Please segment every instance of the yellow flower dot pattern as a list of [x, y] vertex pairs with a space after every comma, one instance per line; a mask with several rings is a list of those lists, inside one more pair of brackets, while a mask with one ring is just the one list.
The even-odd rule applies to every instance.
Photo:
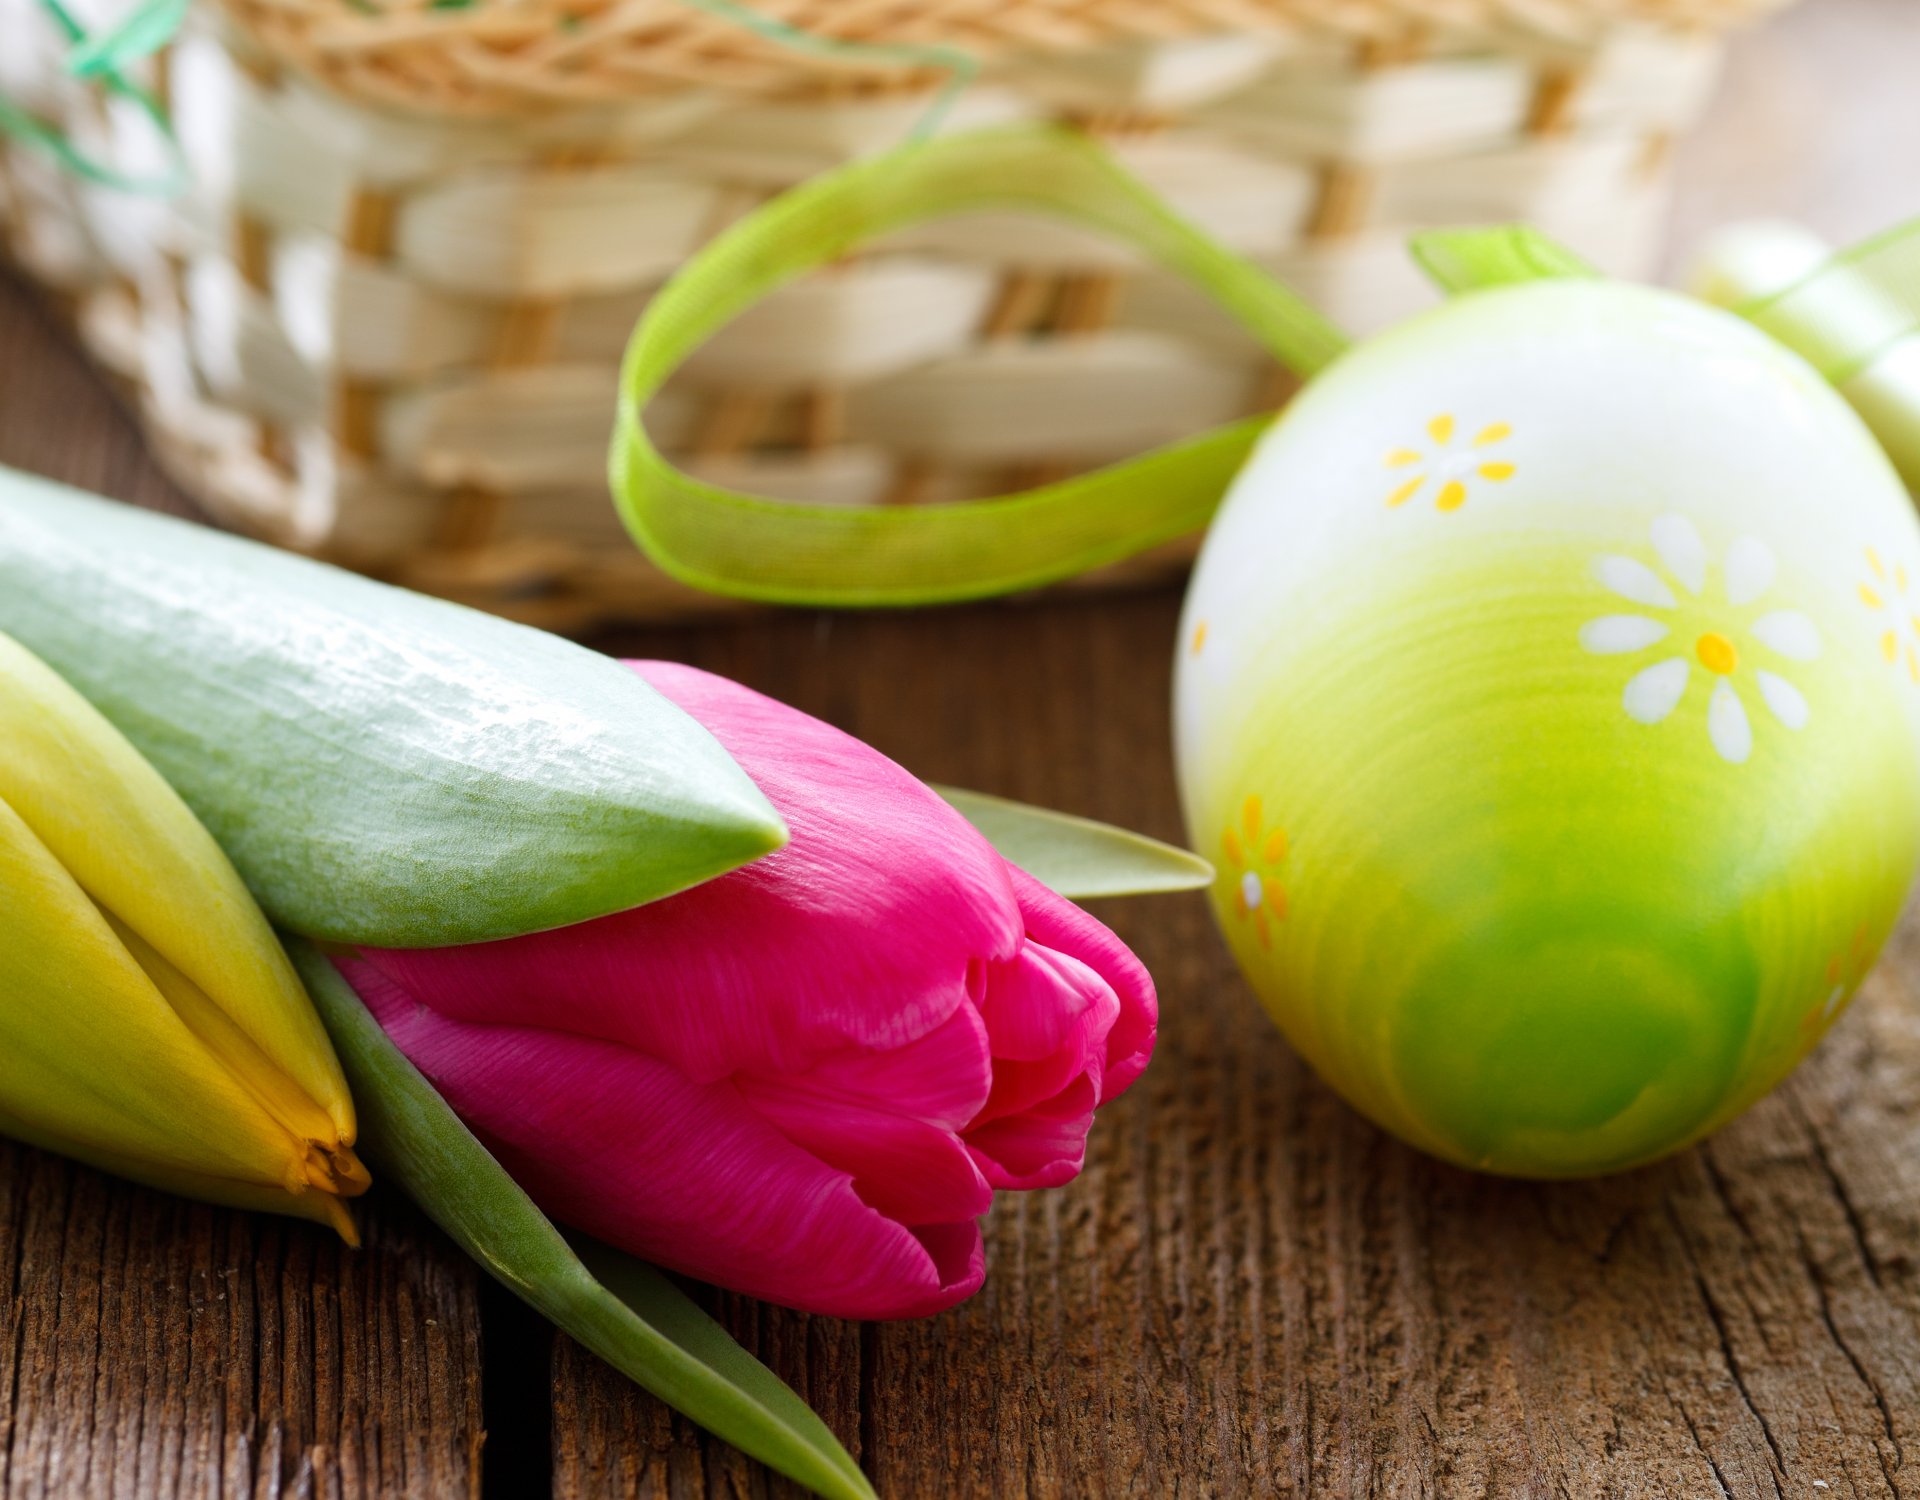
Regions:
[[1872, 547], [1864, 549], [1869, 574], [1857, 587], [1858, 596], [1866, 607], [1882, 616], [1879, 643], [1881, 653], [1887, 664], [1903, 668], [1911, 681], [1920, 685], [1920, 610], [1909, 594], [1909, 576], [1903, 564], [1886, 562]]
[[1468, 443], [1455, 446], [1458, 425], [1453, 414], [1438, 414], [1425, 426], [1429, 445], [1398, 448], [1386, 455], [1387, 468], [1412, 471], [1386, 497], [1387, 508], [1398, 508], [1415, 499], [1432, 482], [1434, 509], [1444, 513], [1456, 512], [1466, 504], [1475, 481], [1504, 482], [1514, 476], [1517, 466], [1488, 453], [1513, 435], [1509, 423], [1497, 422], [1481, 427]]
[[1274, 924], [1286, 918], [1288, 899], [1278, 871], [1289, 853], [1289, 838], [1282, 827], [1266, 827], [1261, 799], [1251, 794], [1244, 800], [1238, 825], [1226, 827], [1222, 840], [1225, 867], [1234, 881], [1233, 903], [1238, 918], [1251, 923], [1262, 948], [1271, 948]]

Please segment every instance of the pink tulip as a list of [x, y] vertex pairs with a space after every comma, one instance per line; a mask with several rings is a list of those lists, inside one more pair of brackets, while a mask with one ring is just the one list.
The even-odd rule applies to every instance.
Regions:
[[984, 1279], [980, 1217], [995, 1190], [1054, 1187], [1079, 1173], [1094, 1111], [1137, 1078], [1151, 1054], [1158, 1011], [1149, 975], [1107, 928], [1008, 863], [936, 794], [876, 751], [825, 724], [723, 679], [670, 663], [635, 663], [635, 669], [709, 729], [762, 788], [792, 829], [787, 847], [723, 878], [637, 910], [534, 936], [442, 950], [365, 950], [340, 965], [390, 1035], [540, 1204], [558, 1218], [656, 1263], [791, 1307], [851, 1317], [902, 1317], [936, 1312], [972, 1294]]

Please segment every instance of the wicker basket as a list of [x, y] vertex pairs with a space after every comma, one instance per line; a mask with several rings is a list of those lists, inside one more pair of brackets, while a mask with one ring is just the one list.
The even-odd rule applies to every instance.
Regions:
[[[564, 629], [715, 605], [656, 573], [625, 539], [605, 492], [604, 461], [619, 349], [652, 289], [717, 229], [809, 173], [900, 143], [939, 80], [923, 70], [821, 62], [678, 0], [484, 0], [452, 9], [417, 0], [221, 0], [154, 64], [194, 174], [190, 192], [171, 201], [88, 186], [22, 145], [0, 149], [0, 211], [13, 258], [67, 299], [89, 348], [127, 384], [163, 462], [224, 521], [400, 581]], [[1721, 30], [1765, 0], [761, 0], [761, 13], [847, 40], [952, 45], [986, 64], [943, 127], [1062, 116], [1106, 133], [1134, 170], [1220, 239], [1287, 279], [1355, 332], [1393, 322], [1431, 297], [1402, 248], [1411, 227], [1526, 218], [1618, 274], [1644, 274], [1657, 248], [1667, 154], [1711, 87]], [[777, 496], [865, 505], [962, 498], [1059, 476], [1281, 401], [1287, 390], [1258, 349], [1197, 295], [1108, 245], [1044, 219], [977, 215], [917, 229], [759, 305], [700, 352], [648, 414], [655, 437], [691, 471]], [[122, 162], [152, 150], [140, 127], [67, 78], [35, 0], [0, 0], [0, 89]]]

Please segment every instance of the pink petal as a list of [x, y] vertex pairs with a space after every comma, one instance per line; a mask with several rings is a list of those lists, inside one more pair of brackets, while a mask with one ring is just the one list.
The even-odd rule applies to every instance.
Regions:
[[1014, 959], [985, 965], [985, 984], [976, 1004], [986, 1024], [994, 1057], [1034, 1061], [1054, 1054], [1090, 1009], [1106, 1011], [1110, 1022], [1118, 1013], [1118, 999], [1105, 979], [1078, 959], [1029, 940]]
[[994, 1066], [994, 1085], [987, 1102], [965, 1129], [970, 1133], [993, 1121], [1046, 1106], [1084, 1077], [1092, 1090], [1087, 1107], [1088, 1113], [1101, 1102], [1102, 1060], [1102, 1035], [1081, 1033], [1067, 1040], [1053, 1057], [1030, 1063], [999, 1059]]
[[995, 974], [1009, 981], [1002, 987], [1012, 995], [988, 1007], [1003, 1018], [1015, 1005], [1048, 1013], [1049, 1025], [1031, 1024], [1017, 1028], [1020, 1041], [1048, 1040], [1053, 1050], [1038, 1055], [1025, 1045], [1011, 1056], [1003, 1055], [1001, 1041], [1004, 1031], [989, 1021], [988, 1032], [994, 1050], [992, 1090], [986, 1103], [969, 1125], [970, 1132], [991, 1121], [1043, 1105], [1085, 1074], [1093, 1082], [1088, 1114], [1100, 1100], [1109, 1036], [1121, 1012], [1122, 1001], [1104, 981], [1076, 960], [1029, 942], [1019, 964], [995, 966]]
[[1020, 1189], [1059, 1185], [1080, 1171], [1095, 1110], [1111, 1089], [1122, 1089], [1137, 1076], [1151, 1052], [1158, 1010], [1150, 979], [1131, 953], [1103, 926], [1019, 870], [1011, 872], [1029, 936], [1016, 960], [987, 965], [983, 992], [976, 997], [994, 1053], [994, 1078], [989, 1100], [962, 1134], [988, 1182], [997, 1188]]
[[424, 951], [370, 950], [364, 956], [423, 1003], [453, 1018], [479, 1023], [523, 1023], [630, 1044], [667, 1060], [692, 1078], [711, 1081], [741, 1069], [765, 1073], [801, 1071], [845, 1047], [893, 1048], [925, 1035], [963, 1004], [970, 960], [1012, 958], [1022, 937], [1009, 869], [978, 833], [924, 785], [879, 753], [826, 724], [725, 680], [685, 667], [646, 662], [635, 668], [718, 737], [784, 816], [793, 834], [789, 846], [728, 876], [646, 907], [552, 932], [470, 947]]
[[1068, 1040], [1054, 1057], [1034, 1062], [996, 1061], [994, 1087], [987, 1105], [961, 1135], [992, 1186], [1003, 1190], [1056, 1186], [1074, 1177], [1083, 1165], [1086, 1143], [1101, 1096], [1101, 1043], [1112, 1012], [1103, 1017], [1090, 1016], [1089, 1033]]
[[985, 1270], [978, 1228], [970, 1218], [909, 1230], [860, 1200], [850, 1173], [826, 1165], [784, 1136], [727, 1082], [697, 1083], [662, 1061], [616, 1044], [527, 1027], [475, 1025], [453, 1020], [417, 1003], [370, 964], [347, 959], [339, 965], [391, 1036], [535, 1200], [556, 1217], [660, 1265], [806, 1311], [861, 1318], [918, 1316], [948, 1307], [977, 1290]]
[[1130, 949], [1104, 925], [1016, 867], [1007, 866], [1029, 940], [1074, 957], [1103, 978], [1119, 1000], [1120, 1011], [1106, 1040], [1100, 1099], [1110, 1101], [1130, 1086], [1150, 1061], [1157, 1030], [1158, 1002], [1150, 975]]
[[987, 1181], [997, 1188], [1029, 1189], [1059, 1186], [1077, 1175], [1084, 1163], [1085, 1144], [1097, 1101], [1096, 1082], [1085, 1074], [1040, 1106], [970, 1129], [964, 1137]]
[[925, 1037], [893, 1051], [848, 1053], [825, 1060], [806, 1073], [786, 1076], [736, 1074], [735, 1083], [744, 1099], [817, 1158], [853, 1174], [862, 1200], [910, 1226], [985, 1213], [991, 1202], [991, 1190], [955, 1132], [976, 1114], [988, 1096], [993, 1077], [984, 1026], [970, 1006], [963, 1006], [945, 1023]]
[[911, 1043], [889, 1050], [850, 1049], [824, 1057], [804, 1072], [779, 1075], [743, 1074], [739, 1077], [779, 1077], [787, 1087], [820, 1097], [868, 1105], [948, 1130], [959, 1130], [975, 1118], [988, 1100], [995, 1076], [986, 1029], [973, 1007], [963, 1005], [942, 1025]]
[[740, 1078], [736, 1083], [742, 1098], [792, 1140], [829, 1165], [851, 1174], [861, 1201], [905, 1225], [926, 1224], [982, 1215], [991, 1207], [992, 1189], [957, 1134], [913, 1119], [810, 1092], [780, 1080]]

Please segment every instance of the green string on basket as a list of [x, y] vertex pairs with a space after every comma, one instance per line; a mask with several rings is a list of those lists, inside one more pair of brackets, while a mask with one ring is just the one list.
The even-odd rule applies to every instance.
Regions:
[[936, 69], [947, 73], [947, 79], [910, 132], [909, 141], [919, 141], [935, 135], [955, 101], [978, 76], [980, 60], [964, 50], [949, 46], [845, 40], [810, 31], [733, 0], [680, 0], [685, 4], [797, 53], [859, 63]]
[[42, 6], [68, 45], [67, 73], [94, 81], [110, 96], [125, 100], [150, 124], [167, 163], [159, 173], [124, 172], [84, 152], [58, 128], [0, 95], [0, 131], [52, 157], [62, 168], [80, 180], [121, 191], [154, 196], [174, 196], [183, 190], [189, 180], [185, 159], [167, 116], [152, 93], [127, 76], [125, 68], [169, 42], [184, 15], [188, 0], [143, 0], [120, 24], [98, 37], [91, 37], [61, 0], [41, 0]]
[[[156, 52], [171, 42], [185, 20], [190, 0], [141, 0], [114, 26], [94, 37], [80, 40], [70, 53], [65, 67], [70, 75], [81, 78], [99, 77], [114, 73]], [[49, 9], [58, 8], [49, 1]]]
[[[86, 154], [55, 126], [0, 96], [0, 131], [45, 152], [80, 180], [134, 193], [171, 197], [183, 190], [188, 180], [185, 161], [170, 122], [150, 92], [128, 78], [125, 70], [169, 44], [185, 22], [192, 0], [140, 0], [106, 31], [90, 36], [60, 0], [42, 0], [43, 6], [70, 46], [64, 69], [73, 78], [97, 81], [107, 92], [130, 101], [151, 124], [167, 155], [168, 169], [157, 175], [124, 173]], [[840, 39], [809, 31], [735, 0], [679, 0], [686, 5], [798, 53], [872, 65], [936, 69], [948, 76], [910, 132], [910, 141], [933, 135], [980, 69], [976, 56], [952, 46], [879, 43]], [[474, 0], [432, 0], [433, 8], [466, 9]]]
[[1188, 224], [1086, 137], [1060, 128], [1027, 126], [924, 142], [827, 174], [772, 201], [706, 246], [652, 301], [633, 332], [624, 360], [609, 474], [616, 501], [634, 537], [665, 572], [706, 590], [767, 601], [848, 606], [908, 605], [978, 598], [1056, 581], [1202, 528], [1270, 417], [1250, 417], [1086, 475], [994, 499], [910, 507], [853, 507], [785, 503], [703, 482], [675, 468], [655, 447], [643, 425], [643, 410], [678, 365], [719, 328], [773, 288], [881, 236], [922, 220], [983, 209], [1023, 209], [1062, 217], [1105, 232], [1186, 277], [1224, 307], [1284, 365], [1305, 379], [1345, 350], [1346, 338], [1289, 289]]

